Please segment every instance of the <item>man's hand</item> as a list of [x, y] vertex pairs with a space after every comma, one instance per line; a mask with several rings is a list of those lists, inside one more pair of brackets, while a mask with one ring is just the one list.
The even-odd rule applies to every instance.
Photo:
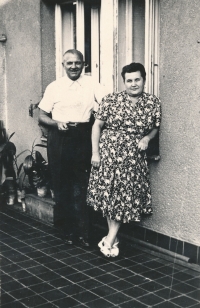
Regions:
[[68, 122], [57, 122], [58, 130], [64, 130], [65, 131], [69, 129], [67, 125]]
[[92, 167], [97, 167], [97, 169], [100, 165], [100, 156], [98, 152], [94, 153], [92, 155], [91, 164], [94, 166]]
[[143, 137], [139, 142], [138, 145], [138, 149], [141, 150], [145, 150], [149, 147], [148, 146], [150, 139], [148, 136]]

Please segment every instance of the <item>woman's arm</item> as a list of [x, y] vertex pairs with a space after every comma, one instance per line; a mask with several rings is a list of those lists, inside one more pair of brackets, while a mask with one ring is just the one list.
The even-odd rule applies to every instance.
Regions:
[[158, 128], [153, 128], [151, 132], [147, 135], [142, 138], [139, 142], [138, 145], [138, 149], [141, 150], [146, 150], [148, 147], [149, 141], [155, 137], [158, 132]]
[[40, 109], [39, 112], [39, 123], [42, 124], [49, 126], [57, 127], [60, 130], [68, 130], [67, 123], [62, 122], [58, 122], [52, 119], [51, 118], [49, 114], [50, 113], [45, 112], [44, 110]]
[[96, 119], [93, 126], [92, 131], [92, 155], [91, 164], [95, 167], [99, 167], [100, 163], [99, 145], [100, 136], [102, 128], [104, 124], [104, 121], [97, 119]]

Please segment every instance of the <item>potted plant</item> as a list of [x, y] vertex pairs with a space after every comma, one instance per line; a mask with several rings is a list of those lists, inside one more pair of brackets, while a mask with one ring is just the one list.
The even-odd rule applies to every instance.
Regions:
[[25, 159], [23, 163], [23, 168], [25, 173], [28, 177], [29, 184], [32, 191], [37, 193], [39, 197], [45, 197], [48, 191], [49, 185], [49, 181], [50, 177], [48, 168], [48, 164], [39, 151], [35, 150], [35, 147], [45, 147], [46, 149], [46, 145], [42, 144], [35, 144], [34, 140], [32, 147], [31, 153]]
[[1, 176], [2, 186], [2, 191], [6, 196], [6, 200], [8, 204], [14, 204], [16, 195], [16, 178], [17, 178], [15, 170], [15, 163], [16, 148], [14, 144], [10, 140], [14, 134], [13, 132], [8, 138], [5, 133], [5, 141], [1, 144], [0, 151], [0, 158], [2, 166], [2, 172]]
[[[16, 201], [21, 202], [25, 197], [25, 193], [33, 191], [42, 188], [47, 190], [49, 180], [48, 169], [48, 165], [42, 156], [40, 152], [35, 151], [35, 147], [47, 147], [43, 144], [35, 144], [36, 138], [33, 143], [31, 150], [27, 149], [16, 155], [16, 147], [14, 143], [10, 141], [15, 133], [14, 131], [9, 137], [5, 136], [5, 140], [0, 145], [0, 160], [3, 170], [4, 176], [0, 177], [2, 178], [1, 188], [0, 190], [2, 195], [6, 196], [6, 204], [13, 205]], [[18, 160], [21, 155], [27, 151], [31, 152], [19, 166]]]

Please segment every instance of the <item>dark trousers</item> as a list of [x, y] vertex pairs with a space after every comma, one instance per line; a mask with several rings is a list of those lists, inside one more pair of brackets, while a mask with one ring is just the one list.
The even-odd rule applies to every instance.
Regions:
[[91, 166], [91, 124], [87, 123], [77, 125], [77, 127], [69, 127], [69, 130], [65, 131], [60, 131], [56, 128], [50, 128], [48, 135], [48, 144], [47, 148], [48, 158], [52, 181], [52, 186], [55, 196], [54, 223], [58, 226], [63, 226], [66, 234], [70, 234], [72, 233], [78, 236], [88, 237], [89, 222], [88, 215], [89, 217], [88, 208], [86, 201], [86, 196], [90, 170]]

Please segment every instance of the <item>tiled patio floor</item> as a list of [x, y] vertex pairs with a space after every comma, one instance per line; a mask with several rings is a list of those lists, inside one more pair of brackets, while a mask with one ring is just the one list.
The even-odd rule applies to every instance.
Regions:
[[[157, 257], [141, 250], [125, 245], [121, 248], [121, 254], [119, 258], [105, 259], [95, 245], [88, 249], [84, 249], [77, 246], [67, 246], [59, 237], [57, 230], [32, 218], [28, 217], [24, 213], [4, 207], [0, 213], [0, 242], [1, 264], [1, 308], [35, 307], [46, 308], [56, 307], [63, 308], [73, 307], [106, 308], [116, 307], [127, 308], [136, 308], [155, 307], [159, 308], [184, 307], [200, 307], [200, 273]], [[95, 244], [101, 239], [102, 235], [99, 230], [96, 234]]]

